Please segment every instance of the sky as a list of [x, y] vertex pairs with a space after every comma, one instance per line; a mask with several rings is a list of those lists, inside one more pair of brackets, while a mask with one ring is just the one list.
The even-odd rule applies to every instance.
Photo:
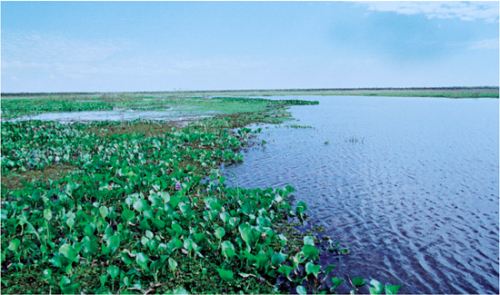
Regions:
[[499, 86], [499, 2], [135, 2], [2, 2], [1, 7], [1, 92], [146, 91], [251, 89], [395, 87]]

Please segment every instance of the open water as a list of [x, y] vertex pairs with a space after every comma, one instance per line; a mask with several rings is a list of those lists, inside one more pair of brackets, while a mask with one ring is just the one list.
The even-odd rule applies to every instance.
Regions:
[[282, 96], [271, 99], [296, 99], [319, 100], [319, 105], [291, 107], [291, 113], [296, 120], [288, 124], [311, 125], [313, 129], [278, 128], [271, 126], [258, 137], [268, 142], [264, 147], [254, 148], [245, 153], [243, 163], [226, 168], [238, 176], [237, 185], [249, 188], [281, 187], [292, 185], [295, 189], [295, 202], [302, 200], [308, 204], [311, 224], [326, 227], [325, 233], [349, 248], [351, 254], [344, 256], [339, 260], [326, 254], [322, 255], [322, 265], [336, 264], [335, 274], [347, 274], [392, 284], [404, 284], [399, 293], [499, 293], [499, 99], [459, 99], [435, 98]]

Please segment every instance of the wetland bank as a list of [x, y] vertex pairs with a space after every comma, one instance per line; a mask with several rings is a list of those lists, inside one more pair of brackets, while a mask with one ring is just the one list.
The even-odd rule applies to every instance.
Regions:
[[[183, 293], [310, 293], [333, 292], [394, 293], [402, 283], [401, 293], [495, 293], [498, 288], [497, 252], [498, 240], [498, 206], [498, 164], [498, 131], [498, 100], [454, 100], [442, 98], [424, 98], [288, 96], [257, 98], [189, 98], [164, 94], [124, 95], [87, 95], [4, 100], [2, 110], [4, 121], [2, 125], [2, 287], [5, 293], [71, 293], [83, 291], [89, 293]], [[147, 115], [152, 105], [159, 120], [126, 120], [125, 116], [82, 123], [82, 112], [127, 112], [133, 110]], [[61, 122], [30, 120], [48, 113]], [[56, 117], [63, 111], [80, 117]], [[466, 223], [459, 220], [465, 216], [478, 216]], [[418, 114], [424, 114], [430, 124], [423, 124]], [[171, 120], [179, 116], [189, 119], [178, 122]], [[442, 129], [428, 128], [432, 124], [440, 125]], [[450, 149], [451, 143], [464, 149]], [[444, 240], [434, 239], [437, 231]], [[471, 176], [465, 179], [464, 168]]]
[[[265, 145], [264, 141], [252, 140], [262, 129], [246, 128], [251, 124], [280, 124], [290, 118], [285, 108], [294, 105], [316, 105], [315, 101], [226, 98], [188, 98], [120, 95], [115, 97], [22, 98], [2, 101], [2, 146], [2, 289], [4, 293], [128, 293], [140, 294], [159, 293], [266, 293], [360, 291], [370, 284], [374, 293], [395, 293], [400, 287], [336, 273], [334, 264], [323, 266], [319, 263], [320, 255], [338, 257], [349, 252], [336, 241], [318, 238], [317, 231], [296, 231], [309, 214], [305, 202], [290, 203], [294, 187], [251, 189], [231, 186], [218, 169], [220, 165], [241, 162], [243, 158], [239, 151], [251, 145]], [[78, 122], [84, 118], [55, 122], [57, 113], [72, 112], [109, 111], [116, 109], [139, 109], [153, 106], [155, 111], [176, 109], [191, 117], [185, 125], [171, 120], [94, 121]], [[44, 113], [52, 113], [51, 121], [30, 120]], [[208, 111], [214, 112], [209, 117], [201, 118]]]

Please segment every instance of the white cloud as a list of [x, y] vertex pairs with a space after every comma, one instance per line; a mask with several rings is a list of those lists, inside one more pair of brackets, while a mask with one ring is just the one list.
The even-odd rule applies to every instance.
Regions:
[[498, 21], [499, 17], [499, 2], [496, 1], [488, 2], [408, 2], [400, 1], [402, 2], [363, 2], [360, 4], [373, 11], [392, 12], [409, 15], [420, 14], [426, 15], [429, 19], [436, 18], [442, 19], [457, 18], [466, 21], [470, 21], [480, 19], [490, 22]]
[[499, 49], [499, 39], [497, 38], [495, 39], [488, 39], [472, 42], [468, 47], [469, 50], [486, 49]]

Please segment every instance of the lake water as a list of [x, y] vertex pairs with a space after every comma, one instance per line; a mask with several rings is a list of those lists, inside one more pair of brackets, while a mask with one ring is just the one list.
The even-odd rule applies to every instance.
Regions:
[[238, 176], [237, 185], [248, 188], [283, 187], [289, 184], [295, 187], [295, 202], [302, 199], [308, 204], [311, 224], [324, 226], [328, 235], [350, 249], [351, 254], [342, 257], [340, 261], [326, 254], [322, 256], [322, 264], [337, 264], [336, 273], [340, 278], [343, 273], [368, 279], [375, 278], [383, 283], [404, 284], [399, 293], [499, 293], [499, 99], [458, 99], [434, 98], [366, 97], [280, 96], [264, 98], [319, 100], [319, 105], [291, 107], [295, 125], [311, 125], [314, 129], [274, 128], [264, 129], [259, 138], [269, 142], [264, 147], [254, 148], [244, 153], [244, 163], [226, 168]]

